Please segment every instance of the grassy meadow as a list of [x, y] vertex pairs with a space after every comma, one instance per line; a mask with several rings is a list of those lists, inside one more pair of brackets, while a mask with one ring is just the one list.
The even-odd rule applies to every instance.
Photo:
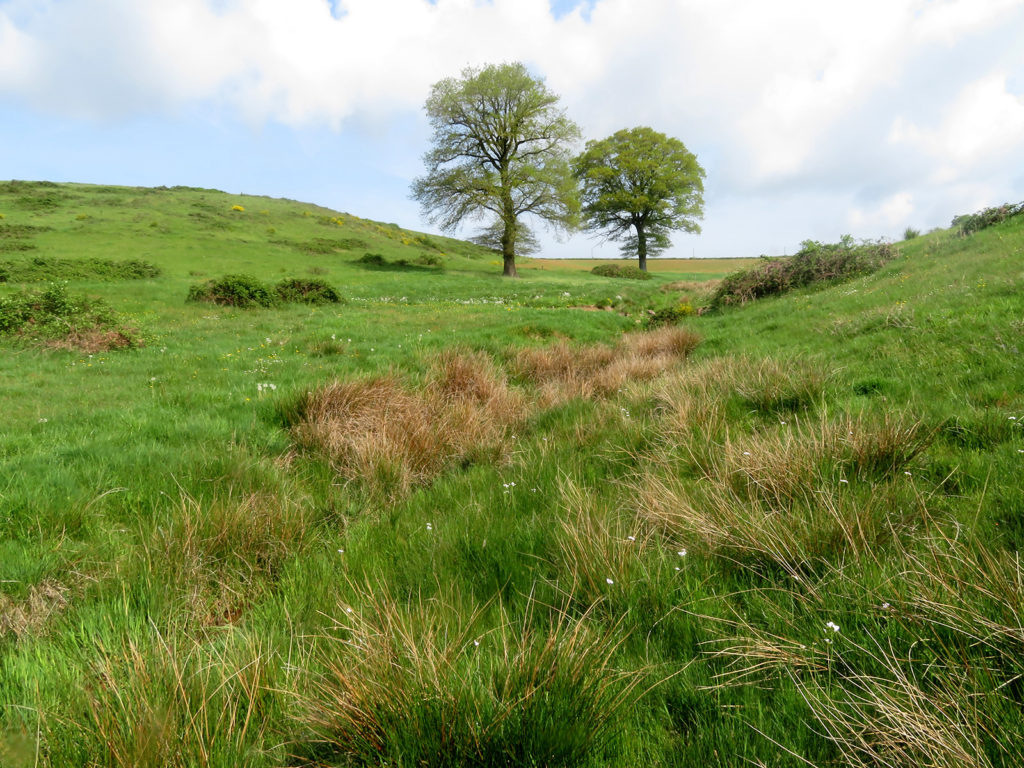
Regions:
[[[647, 329], [652, 310], [706, 304], [713, 280], [741, 264], [684, 262], [645, 281], [600, 277], [561, 262], [524, 261], [518, 280], [501, 279], [500, 256], [477, 246], [295, 202], [186, 188], [158, 189], [0, 182], [0, 302], [52, 285], [109, 306], [127, 342], [111, 349], [82, 334], [72, 344], [31, 327], [0, 337], [0, 766], [1017, 766], [1024, 761], [1024, 579], [1018, 554], [1024, 540], [1024, 216], [971, 234], [940, 230], [896, 245], [896, 257], [872, 274]], [[244, 309], [186, 300], [191, 286], [229, 274], [324, 280], [343, 296], [340, 303]]]

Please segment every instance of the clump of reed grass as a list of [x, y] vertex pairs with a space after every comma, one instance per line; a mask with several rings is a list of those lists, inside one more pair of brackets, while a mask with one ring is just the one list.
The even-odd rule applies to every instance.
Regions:
[[[930, 442], [931, 434], [920, 422], [903, 417], [840, 417], [833, 420], [824, 415], [810, 423], [781, 424], [772, 429], [736, 437], [725, 432], [720, 443], [713, 440], [693, 444], [682, 458], [653, 459], [634, 487], [641, 515], [706, 551], [740, 563], [778, 567], [794, 575], [822, 560], [866, 555], [890, 540], [909, 523], [915, 507], [905, 483], [904, 467]], [[680, 460], [691, 467], [688, 475], [674, 470]], [[905, 510], [894, 515], [893, 507]]]
[[[318, 646], [315, 659], [320, 671], [310, 675], [299, 695], [297, 722], [306, 735], [297, 748], [300, 758], [313, 764], [452, 766], [579, 765], [601, 752], [615, 732], [624, 709], [634, 700], [644, 673], [618, 671], [612, 660], [621, 641], [613, 630], [598, 629], [587, 614], [574, 618], [531, 602], [522, 619], [513, 621], [500, 607], [485, 606], [467, 610], [458, 594], [400, 604], [382, 584], [354, 588], [354, 604], [339, 605], [336, 628]], [[496, 611], [496, 622], [485, 619]]]
[[425, 484], [449, 468], [488, 457], [501, 458], [510, 452], [509, 430], [523, 417], [523, 398], [513, 391], [490, 359], [482, 353], [447, 352], [436, 359], [427, 375], [427, 383], [418, 389], [404, 385], [392, 376], [335, 383], [306, 395], [300, 403], [291, 429], [298, 446], [327, 455], [336, 472], [347, 480], [359, 480], [371, 488], [402, 494], [413, 486]]
[[[101, 642], [94, 655], [92, 674], [81, 692], [83, 722], [72, 724], [73, 744], [64, 746], [85, 764], [111, 766], [115, 768], [184, 768], [199, 765], [241, 765], [250, 763], [254, 749], [263, 748], [279, 663], [266, 643], [242, 635], [217, 643], [205, 642], [184, 631], [161, 631], [154, 625], [141, 629], [136, 636]], [[40, 729], [57, 745], [69, 726], [44, 721]]]
[[538, 386], [546, 403], [560, 402], [575, 397], [609, 396], [631, 382], [653, 379], [686, 358], [700, 344], [700, 337], [691, 330], [681, 327], [664, 327], [653, 331], [625, 334], [615, 347], [598, 344], [575, 347], [562, 340], [549, 346], [520, 350], [514, 357], [513, 368], [518, 376]]
[[183, 492], [177, 504], [171, 507], [167, 524], [156, 528], [150, 540], [144, 543], [146, 560], [156, 577], [167, 584], [172, 594], [185, 608], [185, 613], [206, 625], [232, 624], [241, 620], [245, 611], [279, 573], [285, 561], [301, 552], [311, 537], [307, 506], [303, 500], [290, 500], [279, 494], [251, 493], [237, 496], [230, 491], [222, 497], [204, 503]]
[[1024, 758], [1024, 743], [1012, 725], [1020, 722], [1020, 701], [1013, 691], [1022, 676], [1022, 571], [1017, 557], [971, 535], [957, 523], [941, 523], [925, 508], [917, 536], [895, 539], [896, 551], [890, 562], [903, 564], [887, 579], [879, 580], [869, 569], [852, 572], [847, 564], [830, 567], [816, 583], [805, 581], [791, 588], [767, 587], [755, 590], [757, 598], [775, 605], [776, 627], [770, 628], [741, 616], [718, 624], [726, 629], [723, 637], [707, 645], [711, 657], [724, 663], [716, 685], [794, 685], [822, 735], [836, 746], [844, 763], [853, 766], [972, 766], [1019, 765]]

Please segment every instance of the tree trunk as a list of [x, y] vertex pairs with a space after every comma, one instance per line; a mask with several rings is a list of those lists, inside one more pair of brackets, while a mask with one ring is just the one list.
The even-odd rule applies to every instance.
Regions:
[[503, 220], [504, 227], [501, 240], [503, 260], [503, 277], [518, 277], [515, 262], [516, 220], [511, 195], [506, 195], [503, 204], [504, 211]]
[[646, 234], [642, 225], [636, 225], [638, 246], [639, 268], [642, 271], [647, 272], [647, 267], [646, 261], [647, 257], [647, 249]]

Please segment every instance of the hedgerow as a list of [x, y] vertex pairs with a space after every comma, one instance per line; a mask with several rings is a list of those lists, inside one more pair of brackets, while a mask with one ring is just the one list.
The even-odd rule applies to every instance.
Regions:
[[1018, 215], [1024, 214], [1024, 201], [1014, 204], [1007, 203], [999, 206], [987, 208], [973, 214], [966, 214], [955, 217], [952, 221], [952, 226], [958, 229], [964, 235], [969, 235]]
[[88, 280], [111, 281], [155, 278], [160, 276], [162, 270], [155, 265], [139, 259], [115, 260], [94, 258], [84, 259], [70, 259], [51, 257], [35, 257], [27, 259], [0, 260], [0, 282], [17, 282], [22, 283], [61, 280]]
[[591, 270], [592, 274], [605, 277], [629, 279], [648, 280], [653, 276], [633, 265], [605, 264], [601, 264], [596, 266]]
[[827, 244], [811, 240], [804, 241], [798, 253], [789, 258], [775, 258], [763, 257], [759, 264], [724, 278], [711, 298], [710, 306], [716, 309], [732, 305], [741, 305], [759, 298], [781, 294], [794, 289], [818, 283], [829, 283], [873, 272], [896, 255], [896, 251], [890, 243], [866, 241], [856, 245], [850, 236], [844, 236], [839, 243]]

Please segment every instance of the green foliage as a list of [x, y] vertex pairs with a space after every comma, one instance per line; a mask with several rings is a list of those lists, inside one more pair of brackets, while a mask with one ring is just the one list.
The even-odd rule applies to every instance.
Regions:
[[903, 237], [903, 241], [910, 240], [916, 238], [920, 236], [920, 231], [916, 229], [911, 227], [907, 227], [904, 232]]
[[742, 304], [759, 298], [781, 294], [800, 287], [837, 281], [873, 272], [897, 255], [895, 249], [886, 242], [864, 242], [856, 245], [848, 235], [837, 244], [825, 244], [815, 241], [805, 241], [796, 255], [786, 258], [763, 258], [761, 262], [753, 267], [730, 275], [723, 279], [711, 298], [710, 305], [714, 308]]
[[371, 266], [383, 267], [389, 264], [382, 254], [367, 252], [363, 256], [356, 260], [356, 263]]
[[495, 222], [482, 236], [500, 242], [506, 276], [516, 276], [515, 255], [521, 252], [516, 241], [522, 230], [521, 217], [534, 216], [559, 229], [573, 225], [579, 203], [568, 160], [568, 146], [579, 137], [579, 128], [557, 107], [558, 97], [548, 90], [541, 79], [533, 77], [521, 62], [465, 69], [460, 79], [447, 78], [434, 85], [425, 107], [433, 131], [432, 148], [425, 157], [426, 174], [413, 182], [412, 195], [421, 205], [424, 215], [447, 232], [467, 220], [485, 217]]
[[80, 333], [93, 330], [115, 330], [118, 326], [116, 314], [104, 302], [68, 293], [66, 285], [54, 283], [40, 290], [22, 292], [6, 296], [0, 296], [0, 336], [13, 336], [30, 337], [42, 340], [52, 340], [64, 338], [73, 333]]
[[264, 283], [249, 275], [241, 274], [232, 274], [190, 286], [187, 297], [188, 302], [206, 302], [222, 305], [243, 308], [276, 306], [280, 301], [275, 291]]
[[681, 303], [674, 306], [660, 309], [654, 311], [644, 320], [646, 329], [652, 329], [669, 325], [675, 325], [683, 320], [694, 316], [697, 312], [692, 305], [688, 303]]
[[965, 235], [969, 235], [986, 228], [1002, 222], [1013, 217], [1024, 214], [1024, 201], [1014, 204], [1007, 203], [999, 206], [987, 208], [973, 214], [959, 215], [953, 219], [952, 226]]
[[698, 222], [703, 213], [703, 169], [682, 142], [646, 127], [619, 131], [605, 140], [588, 142], [585, 150], [573, 163], [574, 173], [582, 185], [583, 219], [585, 229], [624, 243], [623, 254], [637, 254], [640, 269], [646, 270], [646, 257], [667, 249], [671, 245], [668, 234], [674, 230], [700, 233]]
[[312, 279], [292, 278], [278, 283], [274, 290], [281, 301], [290, 303], [319, 304], [335, 304], [344, 301], [336, 289], [324, 281]]
[[161, 269], [150, 263], [139, 259], [118, 260], [93, 258], [79, 259], [71, 259], [52, 257], [34, 257], [29, 259], [19, 260], [0, 260], [0, 282], [41, 282], [57, 280], [86, 280], [109, 281], [147, 279], [155, 278], [161, 276]]
[[648, 272], [644, 271], [633, 265], [622, 265], [609, 263], [607, 264], [599, 264], [592, 269], [590, 273], [600, 276], [606, 277], [628, 279], [648, 280], [653, 277]]

